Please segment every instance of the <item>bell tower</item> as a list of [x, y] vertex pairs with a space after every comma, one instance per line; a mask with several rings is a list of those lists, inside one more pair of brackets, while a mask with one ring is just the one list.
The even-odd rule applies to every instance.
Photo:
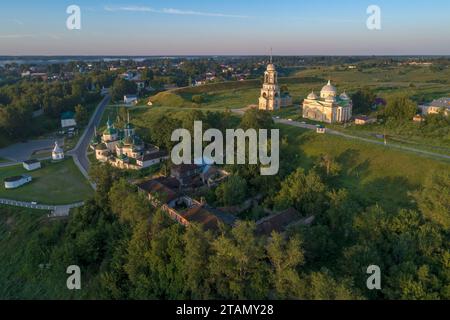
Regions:
[[278, 77], [274, 63], [273, 65], [272, 53], [270, 57], [270, 62], [264, 74], [264, 81], [259, 100], [259, 109], [261, 110], [272, 111], [280, 109], [281, 102], [280, 95], [280, 89], [278, 85]]

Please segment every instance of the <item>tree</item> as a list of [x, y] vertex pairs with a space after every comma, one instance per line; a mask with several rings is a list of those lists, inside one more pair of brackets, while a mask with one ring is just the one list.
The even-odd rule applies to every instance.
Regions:
[[228, 178], [226, 182], [222, 183], [216, 190], [216, 195], [218, 200], [226, 206], [229, 206], [241, 204], [246, 199], [247, 193], [247, 185], [246, 180], [237, 175], [233, 175]]
[[387, 105], [384, 112], [386, 117], [401, 121], [410, 121], [417, 113], [417, 104], [410, 99], [406, 96], [397, 96], [392, 98], [387, 101]]
[[292, 298], [298, 298], [300, 294], [300, 278], [296, 269], [304, 263], [304, 258], [299, 237], [295, 236], [287, 241], [278, 233], [274, 232], [267, 246], [267, 254], [272, 266], [273, 272], [271, 273], [277, 298], [281, 299]]
[[302, 213], [306, 215], [317, 215], [324, 209], [325, 201], [325, 195], [326, 187], [322, 182], [319, 176], [314, 172], [312, 171], [306, 175], [303, 169], [299, 168], [282, 182], [281, 189], [274, 199], [275, 208], [279, 210], [286, 209], [290, 207], [294, 207]]
[[352, 292], [351, 286], [351, 282], [348, 280], [335, 281], [328, 270], [325, 270], [320, 272], [312, 272], [307, 278], [307, 284], [306, 289], [303, 295], [303, 299], [316, 300], [353, 300], [361, 298]]
[[86, 123], [88, 119], [88, 113], [86, 109], [86, 108], [79, 104], [76, 106], [75, 107], [75, 118], [77, 123], [80, 124]]
[[193, 136], [194, 130], [194, 122], [197, 121], [202, 121], [203, 123], [203, 130], [207, 129], [207, 124], [205, 121], [205, 115], [202, 111], [198, 110], [190, 110], [188, 111], [180, 113], [182, 126], [185, 129], [189, 130]]
[[317, 162], [315, 166], [315, 168], [321, 175], [321, 176], [326, 178], [329, 177], [333, 177], [338, 176], [341, 170], [341, 166], [335, 160], [331, 155], [327, 154], [322, 154], [324, 155], [321, 155]]
[[203, 95], [193, 95], [192, 98], [192, 102], [196, 104], [202, 104], [204, 101], [205, 100]]
[[167, 150], [171, 150], [171, 149], [174, 144], [175, 143], [171, 141], [171, 137], [174, 130], [180, 128], [181, 124], [181, 121], [165, 115], [160, 115], [155, 118], [150, 128], [150, 138], [152, 142], [158, 146]]
[[118, 180], [120, 181], [114, 182], [109, 192], [109, 199], [111, 211], [117, 215], [122, 222], [127, 222], [133, 225], [146, 218], [153, 211], [149, 201], [139, 194], [136, 187], [128, 183], [123, 179]]
[[274, 124], [271, 113], [267, 111], [255, 109], [253, 108], [248, 110], [247, 110], [241, 120], [240, 127], [245, 130], [252, 128], [253, 129], [257, 130], [261, 129], [265, 129], [269, 130], [273, 128]]
[[209, 268], [211, 276], [211, 280], [215, 287], [220, 298], [231, 299], [261, 299], [267, 296], [269, 285], [266, 280], [268, 276], [268, 266], [265, 260], [264, 247], [261, 240], [254, 236], [255, 227], [255, 223], [245, 222], [239, 222], [231, 231], [229, 236], [223, 234], [213, 241], [212, 245], [214, 253], [210, 260]]
[[361, 89], [354, 93], [351, 97], [353, 104], [353, 108], [354, 114], [366, 114], [370, 112], [372, 107], [375, 102], [376, 96], [372, 89], [368, 88], [370, 87], [366, 87], [362, 89]]
[[211, 244], [213, 240], [212, 234], [203, 230], [201, 226], [192, 223], [187, 229], [183, 237], [185, 249], [184, 260], [184, 276], [186, 280], [185, 286], [190, 293], [190, 299], [208, 299], [212, 298], [212, 291], [208, 266], [208, 261], [212, 254], [212, 249]]
[[96, 164], [93, 164], [90, 169], [89, 174], [91, 180], [96, 186], [95, 200], [100, 203], [107, 208], [109, 205], [109, 201], [108, 194], [113, 185], [114, 181], [119, 179], [121, 175], [121, 171], [114, 168], [108, 163], [100, 163]]
[[433, 172], [426, 178], [423, 189], [414, 194], [416, 200], [419, 208], [427, 219], [436, 223], [446, 229], [450, 229], [450, 173], [444, 170], [444, 171]]
[[135, 83], [121, 78], [117, 78], [114, 82], [112, 86], [111, 91], [112, 99], [115, 101], [119, 101], [123, 100], [124, 95], [131, 94], [135, 94], [137, 91], [137, 87]]

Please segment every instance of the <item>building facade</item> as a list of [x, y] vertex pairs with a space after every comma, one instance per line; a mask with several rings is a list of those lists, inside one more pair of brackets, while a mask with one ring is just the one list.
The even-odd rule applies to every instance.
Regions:
[[280, 90], [278, 83], [278, 74], [276, 70], [275, 65], [271, 62], [267, 67], [267, 69], [264, 74], [264, 81], [259, 100], [259, 110], [273, 111], [278, 110], [283, 107], [286, 107], [292, 105], [292, 99], [288, 93], [281, 95]]
[[303, 102], [303, 117], [309, 119], [321, 122], [330, 123], [342, 123], [350, 121], [352, 117], [352, 113], [353, 105], [351, 100], [345, 92], [338, 96], [336, 87], [333, 86], [330, 80], [322, 89], [319, 97], [312, 91]]
[[23, 162], [23, 167], [28, 171], [33, 171], [41, 168], [41, 162], [38, 160], [32, 159]]
[[107, 127], [101, 136], [95, 135], [91, 143], [91, 148], [95, 151], [96, 159], [101, 162], [107, 162], [116, 167], [121, 169], [140, 170], [160, 163], [169, 158], [167, 153], [152, 145], [146, 145], [139, 135], [136, 134], [134, 126], [129, 121], [122, 129], [118, 129], [111, 120], [108, 120]]
[[442, 112], [447, 117], [450, 113], [450, 98], [441, 98], [439, 99], [433, 100], [430, 104], [426, 105], [419, 106], [423, 115], [438, 114]]

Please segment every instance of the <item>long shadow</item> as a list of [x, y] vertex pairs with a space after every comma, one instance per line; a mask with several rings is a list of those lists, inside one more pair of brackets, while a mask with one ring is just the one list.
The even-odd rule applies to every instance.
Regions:
[[405, 177], [383, 177], [370, 182], [371, 183], [362, 184], [360, 188], [365, 192], [359, 195], [360, 198], [366, 206], [377, 204], [388, 212], [397, 211], [401, 208], [410, 209], [415, 209], [416, 205], [412, 200], [410, 193], [418, 188], [418, 186], [410, 183]]

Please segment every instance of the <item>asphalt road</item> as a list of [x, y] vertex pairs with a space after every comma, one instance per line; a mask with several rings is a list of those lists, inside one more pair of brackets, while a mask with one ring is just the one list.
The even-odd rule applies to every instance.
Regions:
[[90, 143], [94, 135], [94, 127], [98, 127], [102, 118], [103, 113], [110, 100], [110, 96], [107, 94], [97, 107], [86, 128], [82, 136], [79, 140], [75, 148], [68, 152], [68, 155], [71, 155], [73, 157], [76, 164], [85, 177], [88, 178], [88, 175], [90, 163], [87, 156], [87, 151]]
[[[17, 143], [4, 148], [0, 149], [0, 158], [3, 158], [9, 160], [13, 163], [19, 163], [24, 161], [30, 159], [35, 151], [51, 151], [53, 148], [56, 140], [62, 145], [64, 140], [55, 138], [55, 139], [50, 139], [32, 140], [25, 142]], [[38, 155], [35, 157], [39, 157]]]

